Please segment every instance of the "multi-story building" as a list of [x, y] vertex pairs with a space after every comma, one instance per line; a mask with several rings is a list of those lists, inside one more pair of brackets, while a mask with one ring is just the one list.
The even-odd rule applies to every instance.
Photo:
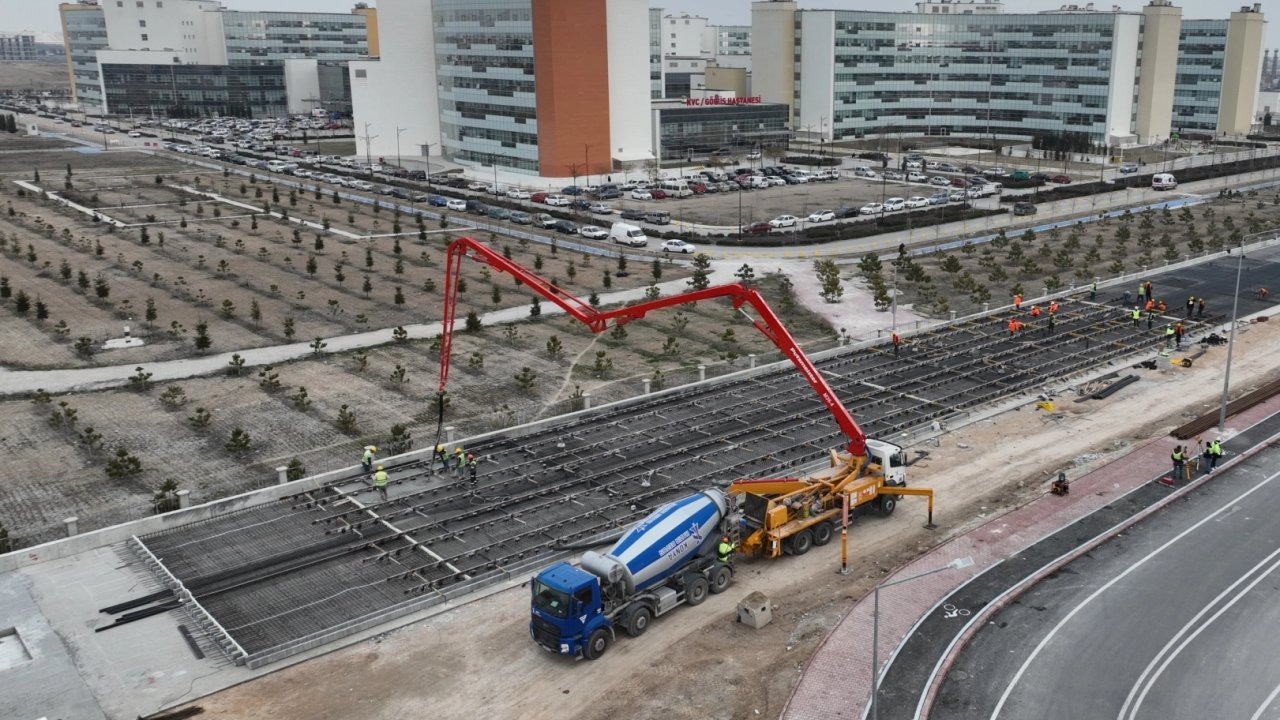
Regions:
[[95, 5], [84, 0], [76, 4], [61, 4], [69, 67], [78, 102], [88, 111], [188, 117], [213, 114], [266, 115], [303, 112], [317, 108], [341, 112], [350, 110], [344, 62], [376, 53], [376, 12], [361, 2], [352, 13], [243, 12], [226, 10], [217, 0], [107, 0]]
[[1220, 21], [1182, 21], [1181, 10], [1165, 0], [1153, 0], [1140, 12], [1096, 11], [1091, 5], [1033, 14], [1003, 14], [999, 3], [930, 2], [919, 3], [920, 13], [796, 9], [794, 1], [756, 2], [753, 6], [753, 52], [779, 61], [754, 70], [752, 91], [767, 100], [791, 104], [794, 125], [829, 139], [867, 135], [914, 134], [1020, 137], [1061, 133], [1082, 134], [1098, 145], [1153, 142], [1169, 138], [1184, 118], [1188, 126], [1225, 134], [1247, 131], [1256, 85], [1263, 22], [1259, 7], [1245, 8]]
[[380, 60], [350, 64], [358, 154], [393, 157], [410, 148], [466, 165], [500, 168], [528, 174], [562, 177], [608, 173], [617, 164], [643, 161], [651, 157], [652, 130], [647, 92], [634, 92], [650, 86], [649, 44], [634, 42], [634, 28], [645, 27], [650, 13], [645, 0], [381, 0], [380, 5]]
[[662, 8], [649, 8], [649, 54], [650, 76], [650, 98], [657, 99], [663, 97], [664, 84], [661, 39]]
[[76, 3], [64, 3], [59, 6], [69, 79], [74, 101], [83, 108], [100, 109], [103, 100], [96, 52], [107, 47], [107, 33], [105, 16], [101, 7], [94, 2], [83, 1]]
[[36, 59], [37, 52], [35, 36], [31, 34], [0, 33], [0, 61], [32, 61]]

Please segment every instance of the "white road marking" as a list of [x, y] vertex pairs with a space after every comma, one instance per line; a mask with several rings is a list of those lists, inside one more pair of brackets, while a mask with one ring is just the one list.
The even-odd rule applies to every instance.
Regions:
[[1251, 716], [1250, 720], [1260, 720], [1264, 717], [1264, 713], [1272, 704], [1280, 693], [1280, 685], [1277, 685], [1259, 707], [1257, 711]]

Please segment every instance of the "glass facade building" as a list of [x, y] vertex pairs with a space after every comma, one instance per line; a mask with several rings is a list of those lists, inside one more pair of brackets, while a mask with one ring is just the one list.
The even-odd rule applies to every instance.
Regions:
[[[1025, 15], [928, 15], [850, 11], [804, 11], [797, 13], [795, 43], [798, 62], [804, 57], [804, 43], [821, 42], [829, 36], [834, 45], [832, 131], [837, 138], [880, 133], [995, 135], [1025, 136], [1040, 133], [1069, 132], [1086, 134], [1095, 142], [1106, 143], [1114, 39], [1118, 14], [1100, 13]], [[797, 103], [804, 103], [800, 79], [795, 88]]]
[[649, 8], [649, 59], [650, 81], [650, 99], [658, 99], [664, 97], [663, 60], [661, 41], [661, 34], [662, 8]]
[[1176, 74], [1172, 123], [1173, 130], [1182, 133], [1215, 133], [1217, 128], [1226, 50], [1228, 20], [1184, 20], [1181, 27]]
[[162, 116], [185, 118], [215, 115], [245, 117], [288, 114], [288, 106], [283, 63], [257, 65], [145, 65], [101, 64], [108, 108], [117, 115], [128, 114], [157, 117]]
[[717, 41], [715, 52], [717, 58], [729, 56], [751, 55], [751, 26], [730, 26], [715, 26]]
[[223, 22], [228, 64], [250, 64], [289, 58], [312, 58], [324, 61], [350, 60], [368, 55], [368, 35], [365, 16], [357, 14], [324, 13], [223, 11]]
[[442, 143], [445, 156], [482, 165], [500, 165], [524, 171], [537, 171], [539, 167], [537, 118], [534, 75], [532, 6], [530, 0], [508, 0], [478, 5], [470, 0], [435, 0], [432, 5]]
[[734, 105], [686, 106], [682, 104], [655, 103], [661, 159], [667, 160], [683, 158], [690, 154], [704, 155], [720, 150], [744, 152], [758, 147], [784, 143], [790, 139], [791, 133], [788, 127], [789, 108], [783, 103], [767, 103]]
[[70, 70], [73, 94], [77, 103], [87, 110], [96, 111], [101, 107], [103, 98], [100, 85], [96, 52], [107, 47], [107, 32], [105, 16], [101, 8], [93, 5], [68, 4], [61, 6], [65, 46]]

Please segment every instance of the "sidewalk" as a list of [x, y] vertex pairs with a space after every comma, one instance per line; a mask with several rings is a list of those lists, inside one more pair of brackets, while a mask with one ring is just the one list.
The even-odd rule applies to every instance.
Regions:
[[[909, 587], [889, 588], [881, 593], [878, 653], [885, 674], [893, 659], [919, 623], [934, 612], [955, 591], [1006, 559], [1025, 551], [1036, 542], [1167, 473], [1169, 452], [1178, 441], [1168, 436], [1155, 439], [1125, 456], [1073, 481], [1070, 494], [1061, 498], [1048, 493], [962, 536], [955, 537], [880, 580], [880, 585], [946, 566], [952, 560], [969, 557], [975, 564], [962, 570], [949, 570], [911, 581]], [[871, 681], [872, 598], [870, 593], [861, 599], [820, 644], [806, 666], [783, 711], [783, 720], [818, 720], [863, 718], [869, 705]], [[1280, 411], [1280, 395], [1230, 418], [1227, 438]], [[981, 619], [982, 609], [974, 608], [972, 617], [964, 610], [958, 617], [944, 611], [944, 617], [953, 618], [959, 634], [961, 626]], [[943, 659], [933, 671], [940, 675], [962, 644], [963, 637], [942, 652]], [[1151, 508], [1157, 509], [1182, 494], [1171, 490], [1168, 499]], [[934, 641], [951, 643], [951, 633]], [[1224, 466], [1239, 458], [1233, 454]], [[927, 717], [927, 705], [919, 716]], [[1086, 543], [1077, 553], [1092, 546]]]
[[[11, 371], [0, 368], [0, 397], [31, 392], [39, 388], [51, 393], [94, 390], [126, 385], [140, 363], [130, 362], [119, 365], [85, 368], [24, 371]], [[226, 372], [233, 354], [240, 354], [246, 368], [278, 364], [315, 355], [309, 340], [290, 344], [231, 351], [193, 358], [141, 364], [157, 383]], [[326, 346], [319, 354], [330, 354], [393, 343], [393, 327], [362, 333], [324, 338]], [[481, 316], [484, 325], [495, 325], [520, 321], [529, 318], [529, 306], [521, 305], [487, 313]], [[604, 294], [601, 303], [610, 305], [645, 299], [646, 286]], [[405, 326], [409, 339], [426, 339], [441, 334], [441, 322]], [[728, 263], [713, 264], [709, 277], [712, 285], [735, 283], [734, 270]], [[683, 278], [657, 284], [664, 295], [674, 295], [688, 290], [688, 279]], [[542, 304], [543, 316], [563, 314], [563, 309], [548, 301]]]

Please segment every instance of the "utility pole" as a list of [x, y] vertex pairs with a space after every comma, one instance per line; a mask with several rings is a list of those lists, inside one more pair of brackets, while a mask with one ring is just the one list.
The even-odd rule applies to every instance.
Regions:
[[590, 144], [584, 144], [584, 165], [585, 181], [586, 185], [590, 185], [590, 175], [589, 154]]
[[434, 144], [430, 143], [423, 143], [422, 147], [427, 166], [426, 171], [426, 176], [427, 192], [430, 193], [431, 189], [430, 151]]
[[364, 125], [364, 136], [366, 143], [366, 164], [369, 168], [370, 175], [371, 179], [373, 175], [371, 157], [371, 140], [380, 136], [376, 135], [370, 135], [369, 130], [371, 123], [366, 122]]

